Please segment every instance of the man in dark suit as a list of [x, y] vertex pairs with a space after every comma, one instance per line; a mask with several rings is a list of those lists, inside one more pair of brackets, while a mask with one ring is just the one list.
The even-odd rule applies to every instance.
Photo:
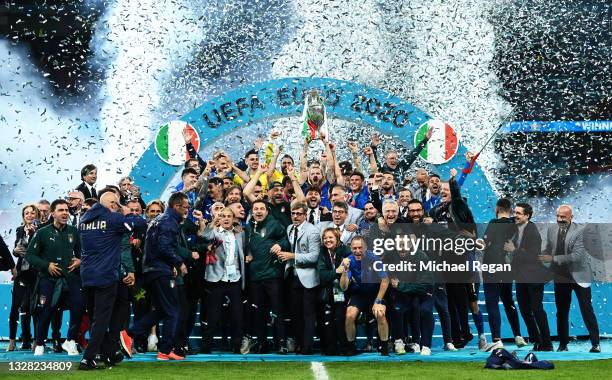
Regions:
[[80, 191], [84, 195], [84, 199], [93, 198], [98, 199], [98, 195], [94, 186], [97, 180], [97, 167], [92, 164], [86, 164], [81, 170], [81, 175], [82, 183], [74, 190]]
[[332, 221], [332, 215], [331, 210], [329, 210], [325, 207], [321, 205], [321, 189], [317, 187], [308, 187], [306, 194], [306, 201], [308, 208], [306, 217], [306, 221], [314, 226], [318, 226], [320, 222]]
[[541, 252], [541, 236], [535, 224], [530, 221], [533, 214], [533, 208], [528, 203], [517, 203], [515, 207], [515, 220], [517, 231], [511, 240], [504, 244], [504, 250], [513, 256], [512, 267], [516, 277], [516, 293], [520, 311], [528, 330], [530, 342], [534, 342], [534, 351], [553, 351], [550, 335], [550, 331], [546, 313], [543, 308], [544, 284], [550, 280], [550, 274], [540, 261], [539, 257]]
[[592, 280], [592, 274], [587, 255], [583, 242], [583, 227], [572, 222], [573, 217], [572, 208], [568, 205], [561, 205], [557, 211], [557, 225], [551, 226], [548, 230], [544, 253], [540, 258], [543, 263], [551, 263], [554, 281], [555, 301], [557, 309], [557, 333], [560, 343], [557, 351], [567, 351], [567, 345], [569, 341], [569, 315], [572, 293], [574, 291], [578, 300], [581, 313], [586, 327], [587, 327], [592, 345], [590, 352], [600, 353], [600, 341], [598, 323], [592, 306], [590, 284]]

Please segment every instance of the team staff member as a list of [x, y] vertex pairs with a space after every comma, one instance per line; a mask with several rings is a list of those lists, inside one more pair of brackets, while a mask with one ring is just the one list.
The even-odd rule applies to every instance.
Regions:
[[[98, 353], [106, 360], [106, 365], [110, 367], [114, 364], [114, 352], [111, 342], [115, 339], [107, 334], [113, 312], [117, 312], [114, 308], [119, 278], [122, 240], [125, 234], [132, 230], [135, 226], [144, 227], [146, 223], [143, 219], [128, 213], [126, 217], [117, 212], [120, 208], [120, 199], [115, 193], [108, 191], [101, 194], [99, 203], [95, 204], [81, 219], [79, 227], [83, 246], [81, 273], [82, 282], [86, 300], [88, 313], [92, 321], [89, 341], [78, 369], [87, 370], [96, 368], [95, 358]], [[135, 282], [132, 272], [130, 283]]]
[[550, 280], [550, 273], [540, 261], [542, 240], [537, 227], [531, 220], [533, 213], [532, 207], [526, 203], [517, 203], [514, 211], [517, 230], [513, 238], [504, 244], [504, 250], [513, 257], [512, 262], [512, 269], [516, 277], [516, 293], [520, 311], [528, 331], [530, 342], [534, 343], [533, 351], [553, 351], [547, 315], [543, 307], [544, 284]]
[[247, 238], [247, 255], [244, 260], [250, 264], [249, 270], [250, 278], [250, 295], [249, 299], [255, 309], [255, 316], [252, 328], [254, 339], [244, 339], [240, 350], [242, 354], [247, 354], [255, 346], [260, 344], [260, 351], [266, 351], [265, 315], [264, 310], [265, 304], [269, 305], [270, 310], [274, 317], [275, 336], [278, 349], [287, 353], [281, 348], [286, 348], [284, 323], [279, 319], [281, 308], [281, 287], [284, 270], [284, 265], [275, 255], [282, 251], [288, 251], [290, 247], [285, 229], [278, 221], [268, 214], [267, 202], [257, 199], [252, 205], [252, 218], [246, 228]]
[[306, 221], [307, 205], [301, 201], [294, 201], [291, 205], [291, 213], [292, 225], [287, 227], [288, 238], [291, 243], [291, 252], [280, 251], [277, 256], [285, 265], [285, 279], [290, 285], [292, 320], [298, 346], [301, 347], [300, 353], [304, 355], [311, 355], [313, 351], [313, 344], [316, 320], [317, 287], [320, 281], [317, 266], [320, 250], [319, 229]]
[[39, 271], [38, 277], [37, 294], [35, 298], [36, 306], [39, 310], [37, 322], [35, 355], [44, 355], [44, 344], [47, 336], [50, 320], [57, 304], [64, 291], [67, 291], [69, 299], [67, 303], [70, 309], [70, 322], [67, 339], [61, 346], [70, 355], [78, 355], [75, 341], [77, 337], [83, 312], [83, 300], [79, 272], [81, 252], [81, 243], [78, 229], [67, 224], [70, 215], [67, 201], [59, 198], [51, 203], [51, 211], [53, 218], [53, 223], [38, 230], [29, 245], [26, 255], [26, 260]]
[[35, 233], [38, 226], [37, 220], [40, 216], [36, 206], [32, 205], [27, 205], [22, 208], [22, 216], [23, 224], [16, 229], [16, 235], [15, 247], [13, 253], [18, 259], [15, 267], [16, 271], [12, 294], [12, 300], [9, 321], [9, 343], [7, 351], [13, 351], [15, 348], [15, 341], [19, 316], [21, 313], [21, 330], [22, 350], [27, 350], [31, 349], [31, 314], [30, 301], [33, 294], [37, 276], [37, 272], [25, 259], [28, 244]]
[[321, 341], [322, 351], [324, 355], [329, 355], [344, 354], [346, 349], [346, 335], [344, 325], [346, 306], [345, 294], [340, 288], [339, 282], [341, 274], [336, 272], [336, 268], [340, 266], [344, 258], [349, 256], [351, 252], [346, 245], [341, 242], [339, 230], [334, 228], [328, 228], [323, 231], [322, 238], [322, 245], [319, 256], [317, 269], [319, 273], [322, 298], [321, 326]]
[[187, 270], [182, 258], [178, 255], [180, 228], [180, 223], [188, 216], [189, 208], [189, 202], [187, 197], [184, 193], [178, 192], [171, 195], [168, 202], [168, 207], [164, 213], [150, 222], [145, 241], [145, 251], [143, 263], [143, 273], [148, 292], [155, 308], [136, 323], [127, 331], [121, 331], [122, 346], [131, 354], [132, 338], [142, 336], [150, 331], [151, 327], [163, 320], [163, 333], [158, 345], [157, 359], [162, 361], [173, 360], [183, 360], [185, 356], [179, 356], [172, 351], [179, 315], [179, 298], [176, 285], [177, 271], [186, 274]]
[[554, 275], [554, 281], [555, 303], [557, 307], [557, 332], [560, 341], [558, 351], [568, 351], [567, 346], [569, 342], [569, 314], [572, 296], [572, 290], [576, 295], [580, 310], [592, 344], [591, 353], [597, 353], [601, 352], [598, 323], [591, 302], [591, 291], [592, 273], [583, 241], [584, 228], [572, 222], [573, 214], [571, 206], [562, 204], [557, 210], [557, 225], [551, 226], [548, 230], [546, 238], [546, 246], [540, 260], [544, 263], [552, 263], [551, 269]]
[[[375, 261], [380, 261], [379, 257], [375, 256], [372, 252], [367, 250], [366, 240], [360, 236], [355, 236], [351, 242], [351, 255], [343, 260], [337, 271], [341, 273], [340, 286], [343, 291], [350, 291], [350, 296], [346, 313], [345, 327], [348, 344], [347, 355], [351, 356], [356, 354], [355, 340], [356, 336], [356, 321], [359, 313], [371, 310], [377, 321], [378, 331], [381, 347], [381, 353], [384, 357], [389, 355], [388, 344], [389, 329], [385, 314], [386, 308], [384, 298], [389, 284], [389, 280], [384, 272], [374, 272], [373, 268]], [[380, 280], [380, 284], [375, 283], [375, 275]], [[369, 279], [365, 282], [361, 280]]]
[[203, 328], [201, 353], [210, 354], [213, 335], [222, 316], [224, 300], [229, 298], [231, 333], [231, 345], [233, 353], [239, 353], [243, 321], [242, 292], [245, 285], [245, 235], [241, 228], [234, 226], [234, 214], [230, 208], [226, 206], [213, 221], [212, 225], [207, 227], [200, 235], [205, 239], [212, 241], [216, 240], [220, 242], [215, 248], [213, 261], [206, 265], [204, 276], [207, 293], [206, 302], [206, 323]]

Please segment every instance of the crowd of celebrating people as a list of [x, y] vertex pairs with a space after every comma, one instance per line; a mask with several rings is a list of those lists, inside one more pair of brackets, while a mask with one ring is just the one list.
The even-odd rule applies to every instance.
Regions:
[[[528, 268], [532, 273], [472, 273], [457, 281], [445, 281], [439, 274], [420, 271], [407, 277], [373, 269], [362, 263], [396, 259], [425, 260], [445, 255], [452, 261], [454, 252], [419, 251], [413, 256], [401, 251], [385, 252], [382, 258], [371, 251], [374, 236], [393, 236], [397, 228], [409, 228], [415, 234], [447, 234], [477, 236], [467, 194], [461, 194], [461, 186], [468, 175], [472, 156], [468, 155], [465, 169], [451, 170], [449, 178], [413, 165], [432, 133], [431, 129], [423, 141], [401, 159], [397, 151], [379, 152], [380, 138], [372, 135], [371, 144], [361, 149], [354, 141], [347, 144], [353, 160], [338, 162], [335, 144], [326, 142], [323, 155], [309, 160], [306, 140], [298, 164], [280, 149], [281, 134], [272, 132], [266, 145], [260, 140], [236, 164], [225, 151], [217, 151], [208, 161], [201, 158], [185, 132], [186, 149], [191, 158], [185, 162], [180, 180], [167, 201], [146, 199], [131, 177], [122, 178], [117, 185], [98, 186], [96, 165], [85, 165], [81, 172], [82, 182], [64, 198], [23, 205], [21, 225], [17, 229], [12, 255], [3, 253], [14, 280], [11, 306], [9, 351], [16, 350], [17, 327], [21, 325], [21, 348], [43, 356], [51, 324], [53, 351], [83, 356], [80, 369], [93, 369], [101, 361], [108, 367], [139, 352], [157, 351], [157, 360], [180, 360], [193, 353], [210, 354], [213, 349], [245, 354], [250, 352], [311, 355], [317, 347], [323, 355], [356, 355], [357, 326], [364, 324], [365, 351], [379, 351], [382, 355], [414, 353], [431, 356], [435, 309], [441, 326], [444, 350], [457, 351], [474, 339], [469, 323], [470, 313], [476, 327], [478, 348], [486, 352], [503, 346], [499, 302], [503, 304], [517, 347], [533, 344], [533, 351], [553, 351], [551, 333], [543, 303], [544, 283], [554, 279], [557, 316], [558, 351], [568, 351], [570, 301], [575, 292], [592, 344], [591, 352], [600, 352], [598, 325], [591, 303], [589, 269], [585, 263], [581, 227], [572, 221], [572, 207], [563, 204], [557, 211], [557, 224], [543, 238], [531, 219], [535, 211], [526, 203], [503, 198], [496, 201], [496, 217], [488, 224], [506, 226], [485, 233], [484, 263], [493, 264], [511, 262], [515, 268]], [[482, 281], [492, 341], [487, 341], [477, 294]], [[69, 310], [70, 320], [66, 338], [62, 343], [60, 329], [64, 310]], [[198, 345], [188, 339], [199, 318], [201, 340]], [[519, 315], [526, 324], [528, 339], [521, 334]], [[514, 279], [518, 309], [513, 297]]]

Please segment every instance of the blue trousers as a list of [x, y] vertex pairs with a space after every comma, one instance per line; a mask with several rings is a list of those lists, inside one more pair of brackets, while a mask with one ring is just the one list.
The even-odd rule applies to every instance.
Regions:
[[512, 293], [512, 283], [506, 283], [500, 282], [492, 283], [485, 281], [484, 284], [484, 291], [486, 307], [488, 314], [489, 323], [493, 340], [497, 339], [501, 339], [501, 316], [499, 308], [499, 300], [501, 299], [514, 336], [521, 336], [518, 312], [515, 305]]
[[444, 343], [452, 343], [450, 315], [448, 307], [448, 299], [445, 284], [434, 284], [434, 304], [439, 317], [444, 341]]
[[[56, 308], [51, 306], [55, 285], [55, 281], [44, 277], [40, 279], [38, 286], [38, 296], [36, 308], [38, 312], [36, 335], [36, 345], [44, 345], [46, 339], [48, 334], [49, 325]], [[68, 300], [64, 303], [69, 306], [70, 316], [70, 322], [67, 337], [68, 340], [74, 340], [77, 338], [83, 313], [83, 296], [81, 286], [81, 280], [79, 276], [74, 276], [67, 279], [68, 289], [64, 289], [58, 304], [62, 301], [61, 298], [68, 297]]]
[[147, 293], [146, 297], [149, 297], [155, 309], [148, 313], [139, 320], [128, 330], [128, 334], [133, 338], [147, 335], [152, 327], [163, 320], [163, 329], [161, 337], [158, 344], [158, 351], [165, 354], [169, 354], [173, 348], [179, 316], [179, 297], [177, 287], [172, 276], [161, 276], [151, 281], [146, 285]]
[[395, 339], [402, 338], [406, 335], [403, 329], [403, 318], [405, 313], [409, 313], [411, 320], [411, 331], [413, 340], [417, 342], [422, 346], [431, 347], [434, 324], [433, 312], [434, 302], [434, 297], [430, 294], [425, 294], [419, 295], [396, 292], [394, 299], [394, 304], [391, 312], [393, 335]]

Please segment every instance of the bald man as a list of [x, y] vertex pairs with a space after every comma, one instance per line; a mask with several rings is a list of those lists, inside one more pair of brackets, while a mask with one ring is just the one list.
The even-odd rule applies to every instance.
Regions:
[[125, 216], [118, 212], [121, 208], [119, 196], [111, 191], [101, 193], [99, 201], [87, 213], [82, 216], [79, 227], [82, 239], [81, 278], [87, 307], [92, 323], [89, 342], [79, 366], [80, 370], [88, 370], [96, 368], [95, 358], [97, 354], [101, 355], [107, 367], [114, 365], [115, 354], [107, 332], [113, 311], [119, 279], [120, 267], [121, 242], [124, 235], [136, 227], [144, 228], [146, 223], [143, 219], [129, 213]]
[[570, 205], [562, 205], [556, 210], [557, 224], [549, 227], [544, 251], [540, 258], [543, 263], [550, 263], [554, 281], [555, 302], [557, 309], [557, 332], [560, 343], [557, 351], [568, 351], [569, 335], [569, 313], [571, 304], [572, 292], [576, 293], [582, 317], [589, 333], [592, 346], [590, 353], [600, 353], [600, 340], [597, 320], [592, 306], [590, 285], [592, 281], [592, 273], [583, 241], [583, 227], [573, 222], [573, 212]]

